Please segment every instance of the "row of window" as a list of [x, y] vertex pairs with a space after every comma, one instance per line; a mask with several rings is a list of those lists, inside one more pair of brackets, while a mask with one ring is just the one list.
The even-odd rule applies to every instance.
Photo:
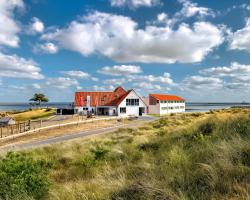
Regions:
[[160, 101], [160, 103], [185, 103], [185, 101]]
[[139, 99], [126, 99], [126, 106], [139, 106]]
[[180, 109], [184, 109], [186, 107], [182, 106], [177, 106], [175, 107], [164, 107], [160, 108], [163, 110], [167, 110]]

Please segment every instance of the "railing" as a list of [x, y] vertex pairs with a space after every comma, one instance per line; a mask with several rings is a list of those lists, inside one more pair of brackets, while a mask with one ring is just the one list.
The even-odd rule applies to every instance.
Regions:
[[83, 124], [92, 123], [100, 121], [120, 120], [119, 119], [121, 118], [115, 117], [110, 117], [100, 118], [88, 119], [80, 117], [75, 117], [74, 120], [69, 120], [69, 117], [67, 120], [51, 121], [47, 120], [29, 121], [18, 123], [13, 125], [9, 125], [2, 127], [0, 127], [0, 140], [4, 139], [5, 138], [13, 138], [18, 137], [23, 135], [37, 132], [50, 129], [59, 128], [72, 125], [76, 125]]

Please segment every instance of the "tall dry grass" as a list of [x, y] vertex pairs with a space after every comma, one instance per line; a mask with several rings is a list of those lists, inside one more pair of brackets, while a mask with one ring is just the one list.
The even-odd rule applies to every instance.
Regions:
[[47, 199], [93, 199], [104, 200], [108, 199], [119, 200], [139, 200], [150, 199], [154, 200], [179, 199], [183, 200], [236, 199], [246, 200], [250, 198], [250, 114], [248, 110], [236, 109], [205, 113], [183, 114], [164, 117], [155, 122], [136, 129], [120, 129], [116, 132], [98, 137], [75, 141], [22, 153], [36, 160], [43, 160], [50, 166], [48, 178], [51, 183]]

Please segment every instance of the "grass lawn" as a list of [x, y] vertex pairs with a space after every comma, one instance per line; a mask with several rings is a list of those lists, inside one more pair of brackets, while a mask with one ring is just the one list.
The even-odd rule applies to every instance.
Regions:
[[17, 121], [23, 121], [39, 119], [45, 118], [51, 116], [51, 115], [55, 114], [55, 109], [35, 109], [33, 110], [29, 110], [16, 114], [12, 115], [13, 118]]
[[[120, 129], [113, 133], [86, 139], [79, 139], [59, 145], [54, 145], [34, 150], [7, 155], [7, 162], [0, 164], [0, 179], [1, 187], [6, 189], [0, 193], [0, 199], [17, 199], [21, 197], [25, 199], [70, 199], [75, 200], [80, 199], [111, 200], [183, 200], [245, 200], [250, 199], [250, 110], [244, 109], [233, 109], [206, 113], [194, 113], [165, 116], [154, 122], [136, 129]], [[29, 189], [30, 179], [20, 178], [20, 174], [30, 173], [33, 178], [32, 187], [38, 190], [33, 194]], [[23, 186], [19, 190], [15, 190], [20, 184]], [[15, 178], [19, 178], [20, 182], [15, 182]], [[42, 164], [44, 170], [39, 170]], [[19, 171], [15, 177], [14, 171]], [[29, 168], [38, 170], [27, 170]], [[41, 185], [37, 187], [36, 182]]]

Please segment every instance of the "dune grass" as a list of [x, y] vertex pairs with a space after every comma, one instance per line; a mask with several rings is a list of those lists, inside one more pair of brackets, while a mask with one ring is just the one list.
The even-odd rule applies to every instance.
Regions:
[[120, 129], [113, 133], [92, 138], [77, 140], [59, 145], [50, 146], [36, 150], [19, 153], [36, 161], [41, 161], [49, 166], [47, 178], [50, 185], [49, 190], [43, 199], [88, 199], [105, 200], [109, 199], [116, 200], [142, 200], [146, 199], [159, 200], [173, 199], [188, 200], [207, 200], [211, 199], [226, 200], [240, 199], [245, 200], [250, 199], [250, 110], [235, 109], [206, 113], [197, 113], [166, 116], [152, 123], [136, 129]]
[[55, 114], [55, 109], [50, 109], [50, 108], [48, 109], [39, 109], [29, 110], [16, 114], [12, 115], [13, 118], [17, 121], [25, 121], [29, 120], [42, 119], [50, 116], [54, 114]]

